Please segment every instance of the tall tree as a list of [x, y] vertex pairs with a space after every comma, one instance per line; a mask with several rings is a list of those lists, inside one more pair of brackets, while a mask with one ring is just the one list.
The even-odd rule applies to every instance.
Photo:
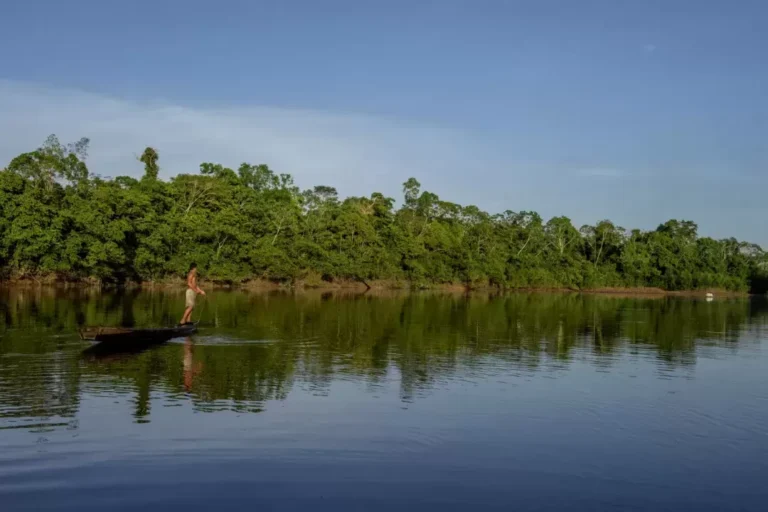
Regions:
[[144, 175], [146, 179], [154, 180], [157, 179], [159, 172], [159, 163], [158, 165], [159, 155], [155, 149], [151, 147], [146, 147], [139, 159], [144, 165], [145, 173]]

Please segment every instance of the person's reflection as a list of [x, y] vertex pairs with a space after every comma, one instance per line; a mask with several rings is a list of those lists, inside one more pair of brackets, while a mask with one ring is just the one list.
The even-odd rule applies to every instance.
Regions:
[[187, 337], [184, 343], [183, 369], [184, 377], [184, 386], [187, 393], [191, 390], [194, 378], [201, 370], [202, 366], [201, 362], [194, 363], [193, 352], [194, 346], [191, 340], [191, 338]]

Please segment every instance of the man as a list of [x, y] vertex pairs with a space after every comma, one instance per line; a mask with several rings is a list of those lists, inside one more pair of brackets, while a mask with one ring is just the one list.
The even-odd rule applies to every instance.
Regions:
[[196, 294], [206, 295], [204, 291], [197, 286], [197, 265], [193, 262], [190, 266], [187, 276], [187, 283], [188, 287], [186, 291], [185, 310], [179, 325], [191, 322], [191, 314], [195, 306]]

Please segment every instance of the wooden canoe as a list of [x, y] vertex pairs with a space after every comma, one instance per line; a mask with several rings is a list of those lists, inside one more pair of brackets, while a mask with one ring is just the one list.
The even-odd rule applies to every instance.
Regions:
[[106, 343], [160, 343], [175, 338], [187, 336], [193, 334], [197, 329], [197, 322], [172, 327], [160, 328], [133, 328], [111, 327], [88, 327], [78, 331], [81, 339], [91, 341]]

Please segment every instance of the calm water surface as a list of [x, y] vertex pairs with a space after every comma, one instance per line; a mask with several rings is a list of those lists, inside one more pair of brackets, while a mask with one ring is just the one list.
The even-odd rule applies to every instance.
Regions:
[[129, 353], [106, 352], [79, 340], [77, 325], [164, 325], [181, 317], [183, 293], [150, 292], [114, 294], [45, 290], [0, 290], [0, 501], [3, 510], [207, 510], [215, 508], [262, 510], [517, 510], [768, 511], [768, 305], [760, 300], [633, 299], [571, 295], [445, 296], [437, 295], [347, 296], [313, 293], [299, 295], [220, 292], [210, 294], [197, 335]]

